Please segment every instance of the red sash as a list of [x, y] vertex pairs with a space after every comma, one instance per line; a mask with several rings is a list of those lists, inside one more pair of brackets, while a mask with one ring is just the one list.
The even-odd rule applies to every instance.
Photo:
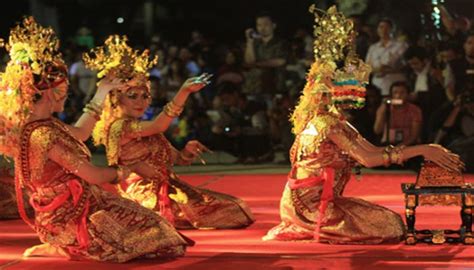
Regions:
[[333, 200], [334, 196], [333, 192], [333, 188], [335, 173], [335, 169], [328, 167], [324, 168], [321, 176], [316, 176], [299, 179], [293, 178], [295, 172], [297, 167], [295, 164], [288, 175], [288, 185], [290, 189], [307, 188], [314, 187], [318, 185], [323, 185], [322, 193], [319, 208], [319, 215], [314, 232], [314, 239], [319, 242], [319, 237], [320, 227], [322, 223], [328, 203]]
[[[173, 225], [174, 225], [174, 217], [171, 208], [171, 201], [169, 197], [169, 185], [168, 181], [164, 181], [160, 183], [159, 184], [159, 189], [157, 193], [158, 199], [158, 208], [160, 215], [161, 216], [167, 220]], [[138, 175], [128, 178], [126, 182], [128, 183], [128, 184], [136, 182], [144, 178]], [[169, 177], [169, 174], [167, 170], [165, 175]]]
[[[59, 207], [63, 204], [72, 196], [73, 204], [76, 207], [83, 193], [83, 188], [80, 182], [76, 179], [71, 179], [67, 183], [69, 189], [63, 193], [55, 197], [49, 204], [45, 205], [40, 205], [34, 200], [36, 196], [32, 195], [29, 201], [31, 205], [36, 211], [40, 212], [53, 211]], [[87, 216], [89, 209], [89, 201], [87, 201], [84, 206], [84, 209], [77, 221], [77, 231], [76, 238], [79, 244], [79, 248], [87, 248], [89, 244], [89, 239], [87, 227]]]
[[170, 200], [168, 191], [169, 185], [168, 181], [165, 181], [161, 183], [161, 184], [159, 192], [159, 203], [158, 201], [159, 207], [160, 215], [166, 219], [173, 225], [174, 225], [174, 218], [173, 214], [171, 210], [171, 202]]

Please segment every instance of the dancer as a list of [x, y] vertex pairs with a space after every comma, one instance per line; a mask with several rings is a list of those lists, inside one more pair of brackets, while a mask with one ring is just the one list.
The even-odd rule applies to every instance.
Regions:
[[[352, 25], [334, 6], [320, 16], [313, 6], [310, 10], [316, 16], [315, 39], [314, 46], [315, 58], [308, 75], [306, 84], [299, 102], [292, 115], [293, 131], [296, 137], [290, 152], [292, 166], [280, 204], [281, 223], [268, 232], [263, 240], [313, 240], [333, 244], [375, 244], [400, 241], [406, 230], [399, 215], [388, 209], [357, 198], [342, 197], [344, 189], [351, 176], [351, 170], [356, 162], [367, 167], [396, 163], [400, 164], [412, 157], [420, 155], [449, 170], [458, 171], [464, 167], [459, 157], [438, 145], [401, 146], [375, 147], [363, 138], [345, 119], [340, 110], [351, 108], [359, 108], [364, 105], [365, 85], [371, 68], [356, 56], [351, 45], [354, 34]], [[345, 60], [344, 68], [338, 68], [337, 63]]]
[[171, 167], [175, 164], [184, 165], [190, 164], [194, 159], [199, 158], [201, 153], [210, 150], [197, 141], [189, 141], [182, 151], [175, 150], [162, 133], [167, 129], [173, 119], [179, 116], [189, 95], [200, 90], [209, 83], [210, 76], [206, 74], [188, 79], [170, 102], [165, 106], [163, 111], [153, 121], [141, 121], [140, 119], [150, 103], [150, 92], [149, 81], [146, 76], [146, 69], [138, 70], [132, 68], [139, 59], [136, 52], [127, 45], [125, 37], [110, 36], [103, 47], [96, 48], [91, 54], [86, 54], [84, 58], [88, 68], [99, 71], [99, 75], [104, 75], [119, 79], [123, 82], [121, 86], [111, 91], [105, 104], [101, 119], [94, 130], [93, 137], [96, 144], [104, 144], [106, 148], [109, 165], [117, 165], [134, 166], [136, 175], [127, 181], [128, 185], [123, 196], [159, 213], [174, 224], [176, 228], [184, 229], [238, 228], [250, 225], [254, 220], [247, 205], [239, 199], [228, 195], [192, 186], [180, 180]]
[[[23, 20], [22, 24], [11, 30], [7, 48], [11, 59], [1, 77], [0, 94], [0, 153], [6, 154], [15, 158], [16, 192], [20, 215], [35, 231], [43, 244], [26, 250], [23, 256], [46, 255], [53, 256], [60, 255], [75, 259], [88, 259], [100, 261], [123, 262], [139, 257], [180, 256], [184, 254], [187, 241], [164, 219], [155, 213], [132, 202], [109, 193], [96, 185], [108, 182], [116, 183], [128, 177], [131, 168], [120, 166], [113, 168], [96, 167], [90, 163], [90, 152], [80, 139], [84, 140], [88, 137], [95, 123], [95, 117], [100, 115], [100, 102], [117, 83], [107, 79], [100, 82], [96, 96], [84, 109], [85, 113], [74, 126], [67, 125], [53, 117], [53, 113], [62, 111], [68, 90], [67, 69], [58, 50], [59, 42], [51, 28], [45, 28], [37, 24], [31, 16]], [[34, 220], [29, 219], [24, 210], [23, 193], [27, 196], [34, 210]]]

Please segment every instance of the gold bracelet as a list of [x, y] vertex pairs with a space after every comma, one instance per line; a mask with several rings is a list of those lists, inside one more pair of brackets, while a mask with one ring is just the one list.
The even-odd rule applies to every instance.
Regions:
[[171, 100], [169, 103], [176, 109], [182, 109], [184, 106], [177, 105], [174, 101], [175, 100]]
[[383, 151], [382, 154], [383, 164], [386, 168], [387, 167], [391, 164], [391, 153], [394, 147], [392, 145], [388, 145]]
[[178, 117], [182, 112], [184, 107], [176, 105], [172, 100], [165, 105], [163, 110], [166, 115], [172, 118]]
[[391, 163], [402, 165], [404, 160], [403, 159], [403, 154], [402, 150], [406, 147], [403, 145], [401, 145], [393, 148], [390, 154], [390, 159]]
[[85, 113], [89, 113], [90, 114], [98, 121], [100, 120], [100, 117], [102, 113], [102, 106], [99, 104], [93, 101], [91, 101], [87, 104], [86, 104], [83, 110]]
[[102, 111], [103, 107], [99, 104], [97, 102], [91, 101], [84, 107], [91, 109], [89, 110], [91, 110], [95, 112], [99, 115], [103, 112]]
[[181, 114], [183, 110], [183, 106], [178, 106], [174, 101], [170, 101], [168, 104], [168, 109], [174, 113], [179, 115], [180, 114]]

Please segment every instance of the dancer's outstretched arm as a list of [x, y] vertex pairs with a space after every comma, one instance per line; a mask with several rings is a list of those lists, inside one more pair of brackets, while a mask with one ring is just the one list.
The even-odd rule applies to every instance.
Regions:
[[[191, 93], [197, 92], [206, 86], [209, 82], [211, 75], [207, 74], [204, 74], [199, 76], [190, 78], [186, 80], [180, 89], [171, 102], [172, 106], [176, 109], [182, 110], [184, 106], [187, 99]], [[165, 110], [156, 117], [151, 121], [144, 121], [140, 122], [139, 133], [131, 134], [132, 138], [136, 136], [144, 137], [156, 134], [165, 132], [167, 130], [174, 118], [178, 116], [171, 114]]]
[[391, 163], [400, 163], [415, 156], [423, 156], [426, 160], [430, 160], [444, 168], [453, 171], [459, 171], [463, 169], [464, 165], [459, 156], [453, 153], [439, 145], [433, 144], [425, 145], [418, 145], [406, 147], [376, 147], [366, 140], [359, 134], [355, 140], [348, 138], [345, 132], [331, 132], [327, 135], [337, 146], [346, 152], [359, 163], [366, 167], [372, 167], [384, 165], [388, 165]]

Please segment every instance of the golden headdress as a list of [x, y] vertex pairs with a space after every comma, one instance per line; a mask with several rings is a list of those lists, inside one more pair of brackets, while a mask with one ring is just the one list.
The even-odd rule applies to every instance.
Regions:
[[[307, 81], [300, 100], [291, 117], [294, 126], [292, 131], [296, 134], [300, 133], [305, 127], [307, 122], [315, 116], [321, 108], [333, 105], [344, 108], [361, 107], [365, 104], [365, 89], [364, 85], [368, 82], [370, 71], [370, 66], [364, 63], [355, 53], [353, 40], [356, 34], [353, 28], [353, 23], [337, 10], [335, 6], [330, 7], [326, 12], [316, 9], [313, 4], [309, 10], [314, 16], [314, 53], [315, 59], [307, 76]], [[337, 112], [336, 107], [332, 106], [331, 110]], [[342, 63], [343, 61], [343, 66], [339, 67]], [[325, 99], [322, 95], [326, 95]]]
[[8, 155], [12, 155], [12, 151], [16, 148], [17, 136], [21, 128], [30, 114], [33, 104], [41, 95], [43, 90], [52, 88], [63, 82], [67, 79], [67, 70], [59, 50], [59, 41], [50, 27], [45, 28], [38, 24], [33, 17], [26, 17], [22, 22], [11, 30], [9, 40], [7, 44], [2, 44], [9, 53], [10, 59], [7, 65], [4, 73], [0, 74], [0, 143], [4, 149], [0, 149], [0, 151]]
[[145, 50], [141, 53], [137, 50], [132, 49], [127, 43], [128, 40], [126, 36], [113, 35], [108, 37], [103, 46], [98, 47], [83, 55], [83, 59], [87, 68], [98, 71], [98, 78], [106, 77], [119, 79], [123, 82], [123, 86], [113, 90], [109, 94], [105, 102], [100, 121], [98, 121], [93, 132], [93, 136], [95, 144], [104, 144], [107, 130], [109, 126], [117, 117], [119, 113], [119, 109], [117, 106], [120, 93], [124, 92], [131, 88], [140, 87], [145, 87], [149, 92], [148, 70], [156, 64], [158, 60], [157, 56], [151, 58], [149, 54], [149, 50]]
[[143, 76], [148, 77], [148, 70], [156, 64], [158, 60], [156, 56], [152, 59], [150, 57], [149, 50], [145, 50], [141, 53], [137, 50], [133, 50], [127, 43], [128, 40], [126, 36], [112, 35], [107, 38], [104, 45], [94, 49], [89, 53], [83, 55], [84, 62], [89, 69], [98, 71], [98, 78], [101, 78], [105, 76], [112, 76], [127, 81], [137, 76], [141, 77]]

